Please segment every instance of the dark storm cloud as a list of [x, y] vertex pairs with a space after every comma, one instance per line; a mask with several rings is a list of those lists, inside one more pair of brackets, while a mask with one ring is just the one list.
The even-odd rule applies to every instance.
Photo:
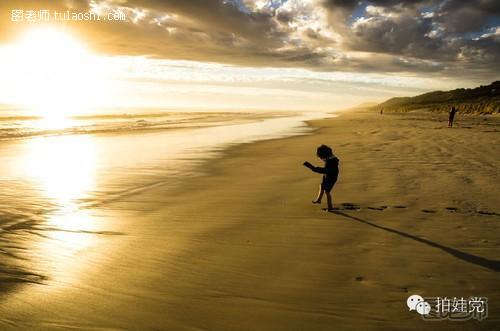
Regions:
[[500, 3], [496, 0], [449, 0], [442, 2], [441, 8], [445, 11], [451, 11], [451, 12], [465, 8], [473, 8], [486, 13], [496, 14], [500, 14]]
[[[493, 34], [488, 37], [484, 37], [489, 20], [494, 17], [490, 2], [485, 2], [475, 7], [473, 2], [463, 1], [451, 1], [440, 4], [434, 2], [435, 8], [434, 12], [428, 6], [433, 2], [423, 1], [427, 7], [417, 6], [396, 7], [382, 6], [368, 10], [365, 16], [353, 23], [347, 43], [349, 48], [366, 52], [381, 53], [404, 56], [407, 60], [400, 63], [403, 67], [414, 60], [419, 59], [432, 62], [434, 68], [440, 68], [448, 73], [460, 74], [467, 74], [468, 69], [476, 75], [480, 72], [485, 76], [489, 76], [493, 79], [498, 76], [499, 44], [498, 36]], [[371, 1], [378, 4], [393, 3], [393, 1]], [[474, 32], [473, 36], [464, 34]]]
[[402, 15], [395, 17], [371, 17], [364, 21], [357, 22], [353, 27], [353, 31], [351, 43], [351, 47], [358, 50], [372, 52], [381, 52], [385, 53], [415, 55], [407, 53], [418, 51], [418, 49], [433, 49], [431, 39], [424, 36], [431, 31], [432, 27], [430, 20], [422, 19], [416, 19], [412, 16], [408, 15]]
[[435, 2], [436, 1], [428, 0], [370, 0], [369, 2], [374, 5], [387, 7], [400, 5], [406, 7], [418, 5], [423, 4], [427, 4]]
[[437, 9], [436, 16], [436, 22], [439, 22], [447, 32], [454, 33], [458, 33], [475, 32], [481, 30], [489, 24], [491, 20], [500, 15], [500, 1], [492, 0], [473, 1], [469, 0], [447, 0]]
[[188, 1], [184, 0], [131, 0], [127, 2], [128, 6], [136, 7], [136, 6], [155, 10], [159, 12], [174, 13], [190, 19], [195, 26], [207, 31], [222, 31], [234, 33], [241, 37], [246, 39], [269, 43], [274, 45], [279, 41], [268, 38], [271, 32], [276, 28], [276, 24], [269, 13], [259, 12], [246, 13], [240, 10], [235, 2], [216, 0], [192, 0]]
[[354, 0], [324, 0], [323, 5], [328, 8], [333, 10], [338, 9], [353, 9], [358, 5], [358, 1]]
[[[500, 4], [493, 0], [466, 1], [452, 0], [443, 1], [433, 0], [371, 0], [367, 1], [347, 0], [317, 0], [316, 4], [308, 7], [306, 2], [295, 0], [269, 2], [263, 6], [248, 0], [107, 0], [108, 5], [126, 10], [129, 21], [113, 23], [91, 22], [68, 24], [68, 28], [75, 28], [93, 48], [104, 53], [151, 56], [160, 58], [198, 60], [256, 66], [299, 66], [319, 70], [349, 70], [353, 71], [433, 73], [438, 72], [442, 75], [464, 74], [498, 76], [499, 32], [493, 28], [499, 23]], [[27, 27], [10, 23], [10, 10], [17, 8], [50, 9], [72, 8], [76, 10], [89, 10], [89, 3], [83, 0], [39, 1], [1, 1], [0, 39]], [[134, 17], [139, 10], [145, 13], [145, 17]], [[363, 52], [364, 56], [356, 56], [356, 52]]]

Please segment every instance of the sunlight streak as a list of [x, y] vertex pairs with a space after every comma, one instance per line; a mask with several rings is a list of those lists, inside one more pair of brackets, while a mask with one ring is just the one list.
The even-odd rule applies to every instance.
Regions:
[[28, 152], [23, 161], [26, 173], [37, 182], [47, 197], [51, 198], [62, 207], [74, 202], [81, 198], [85, 197], [86, 193], [94, 188], [96, 156], [95, 146], [91, 136], [74, 136], [44, 137], [31, 140], [29, 143]]

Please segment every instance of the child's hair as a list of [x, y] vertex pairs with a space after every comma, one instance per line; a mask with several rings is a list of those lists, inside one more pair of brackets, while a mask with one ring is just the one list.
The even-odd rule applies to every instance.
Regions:
[[319, 158], [326, 159], [332, 156], [333, 154], [332, 150], [329, 146], [325, 145], [322, 145], [317, 148], [317, 155]]

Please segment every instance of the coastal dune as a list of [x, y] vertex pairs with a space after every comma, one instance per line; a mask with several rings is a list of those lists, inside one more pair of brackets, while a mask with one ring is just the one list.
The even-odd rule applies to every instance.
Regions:
[[[79, 252], [80, 265], [60, 267], [61, 274], [41, 285], [28, 285], [7, 293], [0, 304], [0, 328], [40, 328], [216, 330], [349, 330], [390, 329], [423, 330], [495, 329], [500, 321], [500, 261], [498, 234], [500, 214], [498, 196], [500, 159], [499, 118], [461, 117], [456, 128], [447, 129], [445, 116], [418, 113], [381, 115], [367, 110], [359, 110], [309, 123], [315, 130], [312, 134], [231, 146], [225, 151], [223, 157], [200, 164], [196, 175], [174, 188], [159, 185], [110, 203], [93, 212], [107, 221], [99, 225], [104, 230], [122, 235], [100, 235], [89, 249]], [[482, 321], [423, 321], [415, 311], [409, 311], [405, 301], [412, 293], [427, 297], [488, 297], [489, 317]], [[333, 192], [334, 205], [339, 209], [331, 214], [311, 203], [321, 178], [301, 165], [307, 160], [316, 165], [315, 148], [321, 144], [331, 145], [340, 161], [340, 178]]]

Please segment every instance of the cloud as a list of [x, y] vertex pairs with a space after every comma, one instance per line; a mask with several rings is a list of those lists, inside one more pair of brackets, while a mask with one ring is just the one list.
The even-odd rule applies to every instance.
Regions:
[[436, 1], [426, 0], [371, 0], [370, 3], [380, 6], [387, 7], [391, 7], [400, 5], [401, 6], [406, 7], [410, 7], [418, 5], [426, 4], [430, 4]]
[[447, 32], [461, 34], [459, 33], [474, 32], [479, 31], [485, 28], [490, 22], [493, 19], [500, 14], [500, 4], [497, 0], [496, 2], [487, 0], [479, 1], [473, 1], [467, 0], [463, 1], [449, 0], [443, 3], [437, 10], [436, 15], [436, 21], [442, 25]]
[[66, 24], [68, 29], [73, 29], [97, 51], [111, 54], [142, 55], [158, 58], [192, 60], [233, 64], [247, 66], [302, 67], [317, 71], [335, 71], [396, 72], [427, 75], [469, 76], [473, 79], [495, 79], [500, 72], [498, 64], [500, 43], [497, 31], [500, 20], [500, 5], [495, 0], [464, 1], [412, 0], [408, 1], [390, 0], [212, 0], [95, 0], [25, 1], [16, 0], [0, 3], [0, 39], [4, 41], [28, 26], [10, 22], [10, 10], [16, 8], [89, 10], [97, 6], [106, 11], [118, 9], [126, 13], [127, 22], [79, 22]]
[[389, 8], [374, 6], [368, 6], [366, 9], [367, 16], [358, 18], [352, 25], [351, 34], [348, 43], [349, 47], [353, 49], [368, 52], [391, 54], [426, 59], [428, 60], [433, 59], [439, 60], [446, 59], [448, 55], [445, 41], [429, 37], [434, 28], [432, 22], [429, 18], [419, 17], [414, 9], [407, 9], [395, 11]]

